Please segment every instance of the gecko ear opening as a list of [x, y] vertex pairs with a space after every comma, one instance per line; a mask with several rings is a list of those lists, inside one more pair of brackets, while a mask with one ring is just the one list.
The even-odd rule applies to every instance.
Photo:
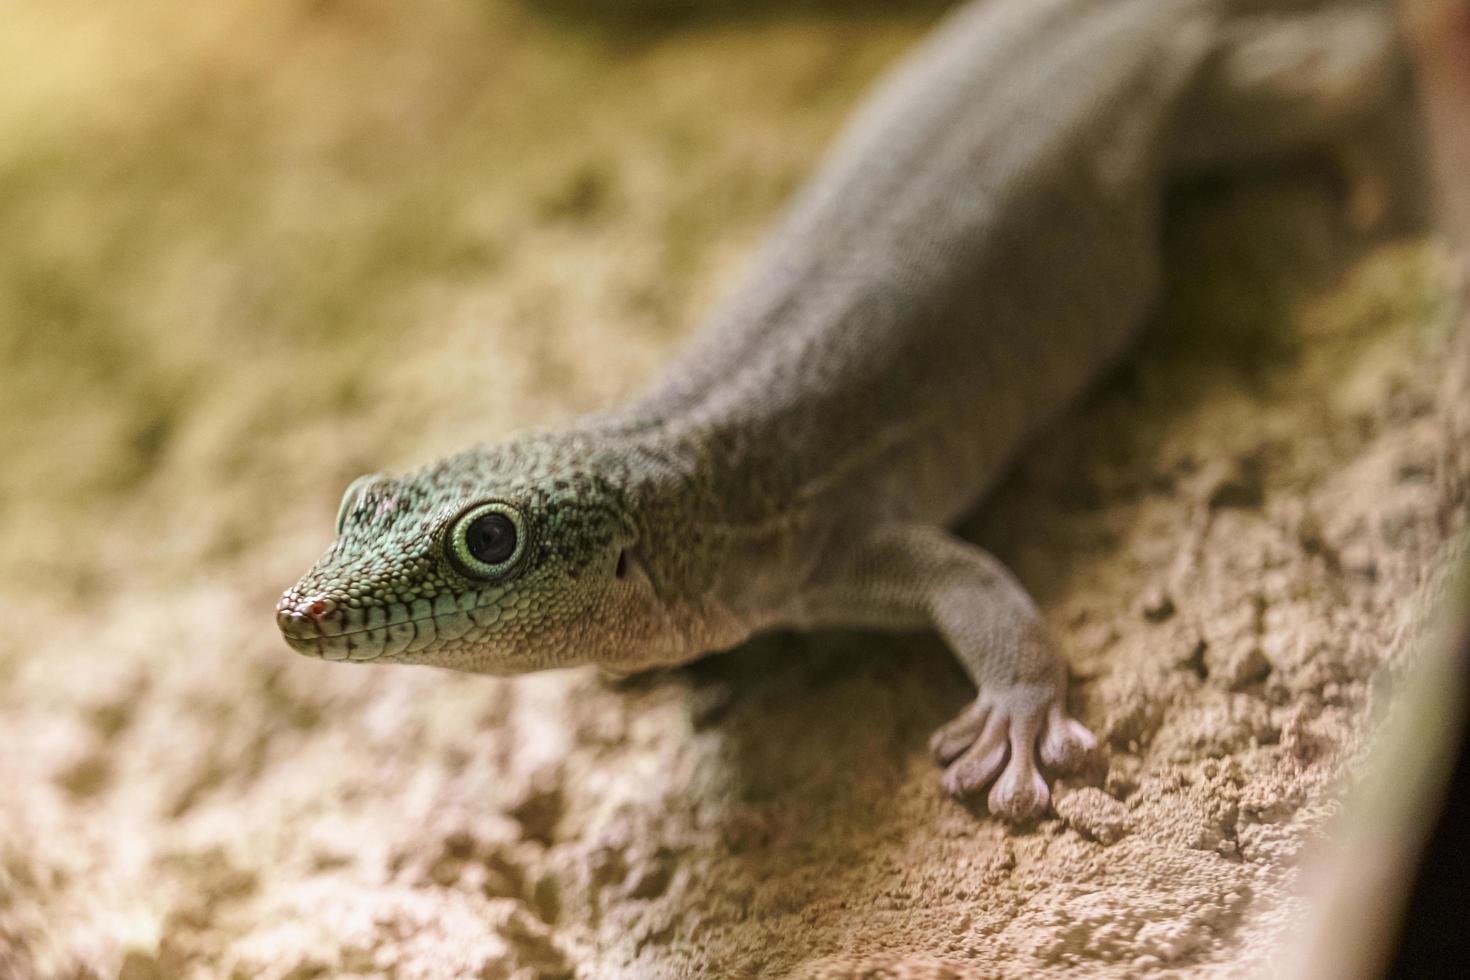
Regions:
[[619, 550], [613, 572], [614, 580], [636, 590], [650, 590], [656, 595], [658, 590], [646, 563], [645, 558], [635, 542], [626, 544]]

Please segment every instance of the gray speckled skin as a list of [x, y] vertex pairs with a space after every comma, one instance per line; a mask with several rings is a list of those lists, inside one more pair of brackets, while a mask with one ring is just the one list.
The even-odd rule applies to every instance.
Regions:
[[[1092, 736], [1064, 713], [1065, 668], [1031, 599], [993, 557], [941, 530], [992, 485], [1027, 436], [1070, 402], [1129, 346], [1157, 288], [1161, 191], [1174, 164], [1262, 151], [1261, 140], [1230, 140], [1211, 115], [1263, 118], [1241, 106], [1281, 106], [1300, 134], [1357, 111], [1366, 87], [1346, 83], [1382, 66], [1388, 35], [1379, 19], [1300, 32], [1321, 53], [1348, 49], [1357, 60], [1335, 75], [1304, 55], [1288, 86], [1232, 62], [1261, 36], [1220, 23], [1220, 3], [1158, 0], [995, 0], [962, 6], [867, 101], [769, 239], [750, 274], [657, 385], [633, 403], [570, 428], [469, 451], [400, 477], [369, 477], [348, 491], [338, 541], [278, 605], [278, 624], [294, 649], [326, 659], [424, 663], [496, 674], [591, 663], [622, 671], [684, 661], [775, 626], [938, 629], [980, 687], [978, 699], [932, 741], [952, 793], [990, 787], [991, 810], [1020, 821], [1046, 809], [1049, 793], [1036, 761], [1065, 768], [1092, 748]], [[489, 500], [507, 504], [520, 519], [521, 555], [509, 566], [477, 579], [449, 558], [461, 514]]]

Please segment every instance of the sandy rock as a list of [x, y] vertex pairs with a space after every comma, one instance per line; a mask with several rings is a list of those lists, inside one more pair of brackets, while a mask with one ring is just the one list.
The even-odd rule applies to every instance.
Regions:
[[1129, 821], [1127, 808], [1120, 802], [1098, 788], [1085, 787], [1060, 796], [1055, 802], [1056, 811], [1066, 825], [1086, 837], [1103, 844], [1113, 844], [1120, 840], [1129, 832]]

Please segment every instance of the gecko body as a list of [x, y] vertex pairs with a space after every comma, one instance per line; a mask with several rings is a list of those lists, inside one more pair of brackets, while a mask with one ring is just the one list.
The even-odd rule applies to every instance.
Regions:
[[[931, 741], [953, 794], [988, 789], [991, 810], [1013, 820], [1044, 811], [1050, 794], [1037, 762], [1063, 770], [1087, 755], [1094, 738], [1064, 711], [1065, 666], [1034, 602], [997, 559], [943, 529], [991, 489], [1021, 445], [1127, 351], [1158, 289], [1162, 190], [1179, 168], [1270, 151], [1268, 118], [1288, 118], [1293, 139], [1321, 136], [1361, 107], [1363, 71], [1334, 73], [1315, 61], [1299, 90], [1239, 70], [1238, 56], [1278, 35], [1228, 26], [1223, 3], [1157, 0], [997, 0], [963, 5], [874, 91], [778, 223], [747, 276], [660, 379], [641, 397], [563, 428], [473, 449], [402, 476], [367, 475], [343, 495], [336, 543], [277, 606], [277, 622], [292, 648], [328, 660], [423, 663], [498, 675], [590, 663], [623, 672], [682, 662], [772, 628], [937, 629], [978, 685], [978, 698]], [[1324, 19], [1307, 46], [1335, 50], [1357, 42], [1357, 67], [1382, 63], [1383, 26]]]

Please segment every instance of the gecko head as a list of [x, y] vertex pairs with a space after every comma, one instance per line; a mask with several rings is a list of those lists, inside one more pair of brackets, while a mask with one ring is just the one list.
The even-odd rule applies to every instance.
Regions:
[[617, 667], [671, 642], [663, 605], [635, 553], [636, 528], [613, 461], [597, 459], [593, 447], [542, 436], [460, 454], [399, 478], [373, 474], [353, 481], [340, 501], [336, 540], [314, 567], [278, 601], [277, 622], [287, 641], [298, 652], [326, 659], [428, 664], [502, 675], [589, 662]]

